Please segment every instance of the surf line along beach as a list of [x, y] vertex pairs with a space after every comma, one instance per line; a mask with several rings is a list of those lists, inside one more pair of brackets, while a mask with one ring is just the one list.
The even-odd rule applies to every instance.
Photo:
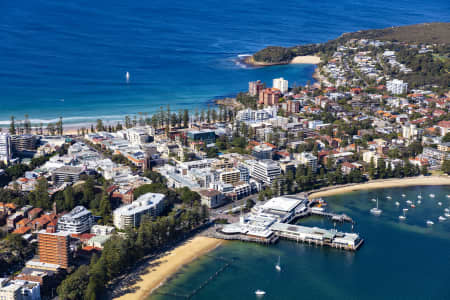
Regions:
[[[130, 292], [113, 299], [128, 300], [145, 299], [168, 279], [175, 274], [183, 266], [191, 262], [201, 256], [213, 250], [225, 242], [222, 240], [197, 235], [197, 236], [186, 241], [181, 245], [164, 253], [160, 258], [146, 262], [147, 266], [144, 273], [141, 275], [136, 275], [139, 277], [133, 285], [124, 287], [124, 290], [130, 290]], [[131, 276], [135, 274], [131, 274], [127, 276]]]
[[327, 187], [316, 191], [312, 191], [309, 195], [310, 198], [316, 198], [348, 193], [355, 191], [375, 189], [389, 188], [400, 187], [417, 186], [438, 185], [450, 185], [450, 177], [446, 176], [420, 176], [418, 177], [398, 178], [390, 179], [386, 179], [372, 180], [365, 183], [357, 184], [353, 184], [338, 186]]

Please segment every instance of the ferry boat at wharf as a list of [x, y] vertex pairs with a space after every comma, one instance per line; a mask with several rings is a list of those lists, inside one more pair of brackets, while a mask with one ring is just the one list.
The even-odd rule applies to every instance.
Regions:
[[365, 240], [356, 233], [348, 233], [340, 232], [335, 229], [325, 229], [291, 224], [297, 219], [313, 215], [317, 215], [329, 218], [334, 221], [354, 223], [352, 219], [346, 215], [342, 214], [335, 214], [328, 212], [320, 205], [321, 199], [308, 200], [308, 197], [288, 196], [282, 196], [273, 198], [262, 204], [258, 204], [253, 207], [250, 213], [244, 215], [242, 212], [238, 222], [230, 224], [216, 226], [211, 235], [217, 238], [229, 240], [237, 240], [254, 242], [266, 244], [276, 243], [281, 238], [288, 239], [293, 241], [353, 251], [358, 250]]

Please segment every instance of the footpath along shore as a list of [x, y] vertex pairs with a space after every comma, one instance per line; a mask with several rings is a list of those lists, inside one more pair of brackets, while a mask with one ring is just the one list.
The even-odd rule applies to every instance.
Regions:
[[416, 186], [439, 185], [450, 185], [450, 177], [446, 176], [419, 176], [417, 177], [400, 178], [373, 180], [365, 183], [357, 184], [352, 184], [337, 186], [326, 187], [319, 190], [310, 192], [309, 195], [310, 198], [315, 198], [324, 197], [356, 191], [373, 189], [386, 188], [401, 187]]
[[213, 250], [223, 243], [225, 241], [198, 235], [188, 240], [178, 247], [163, 254], [160, 258], [146, 263], [148, 265], [142, 275], [140, 275], [135, 284], [126, 287], [126, 291], [131, 291], [113, 299], [128, 300], [137, 300], [146, 298], [155, 290], [159, 287], [164, 284], [164, 282], [172, 276], [183, 266], [191, 262], [201, 256]]

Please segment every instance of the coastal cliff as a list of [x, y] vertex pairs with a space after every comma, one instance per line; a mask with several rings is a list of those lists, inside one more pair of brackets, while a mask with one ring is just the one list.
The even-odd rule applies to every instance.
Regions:
[[288, 64], [292, 63], [296, 57], [311, 56], [319, 57], [323, 54], [335, 50], [337, 45], [342, 44], [351, 39], [374, 39], [382, 41], [388, 41], [406, 43], [416, 43], [441, 44], [450, 45], [450, 23], [425, 23], [421, 24], [386, 28], [382, 29], [365, 30], [343, 34], [337, 38], [324, 43], [301, 45], [291, 47], [269, 46], [255, 53], [246, 59], [246, 63], [257, 66], [266, 66]]

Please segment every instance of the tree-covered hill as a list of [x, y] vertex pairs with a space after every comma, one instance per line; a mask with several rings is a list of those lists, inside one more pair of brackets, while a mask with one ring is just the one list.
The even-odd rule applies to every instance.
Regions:
[[416, 44], [450, 44], [450, 23], [426, 23], [406, 26], [393, 27], [382, 29], [365, 30], [349, 33], [345, 33], [336, 39], [325, 42], [327, 43], [302, 45], [291, 47], [269, 46], [255, 53], [247, 62], [257, 64], [285, 64], [290, 62], [295, 56], [310, 55], [332, 51], [336, 48], [337, 45], [342, 44], [352, 39], [367, 39], [405, 43]]

